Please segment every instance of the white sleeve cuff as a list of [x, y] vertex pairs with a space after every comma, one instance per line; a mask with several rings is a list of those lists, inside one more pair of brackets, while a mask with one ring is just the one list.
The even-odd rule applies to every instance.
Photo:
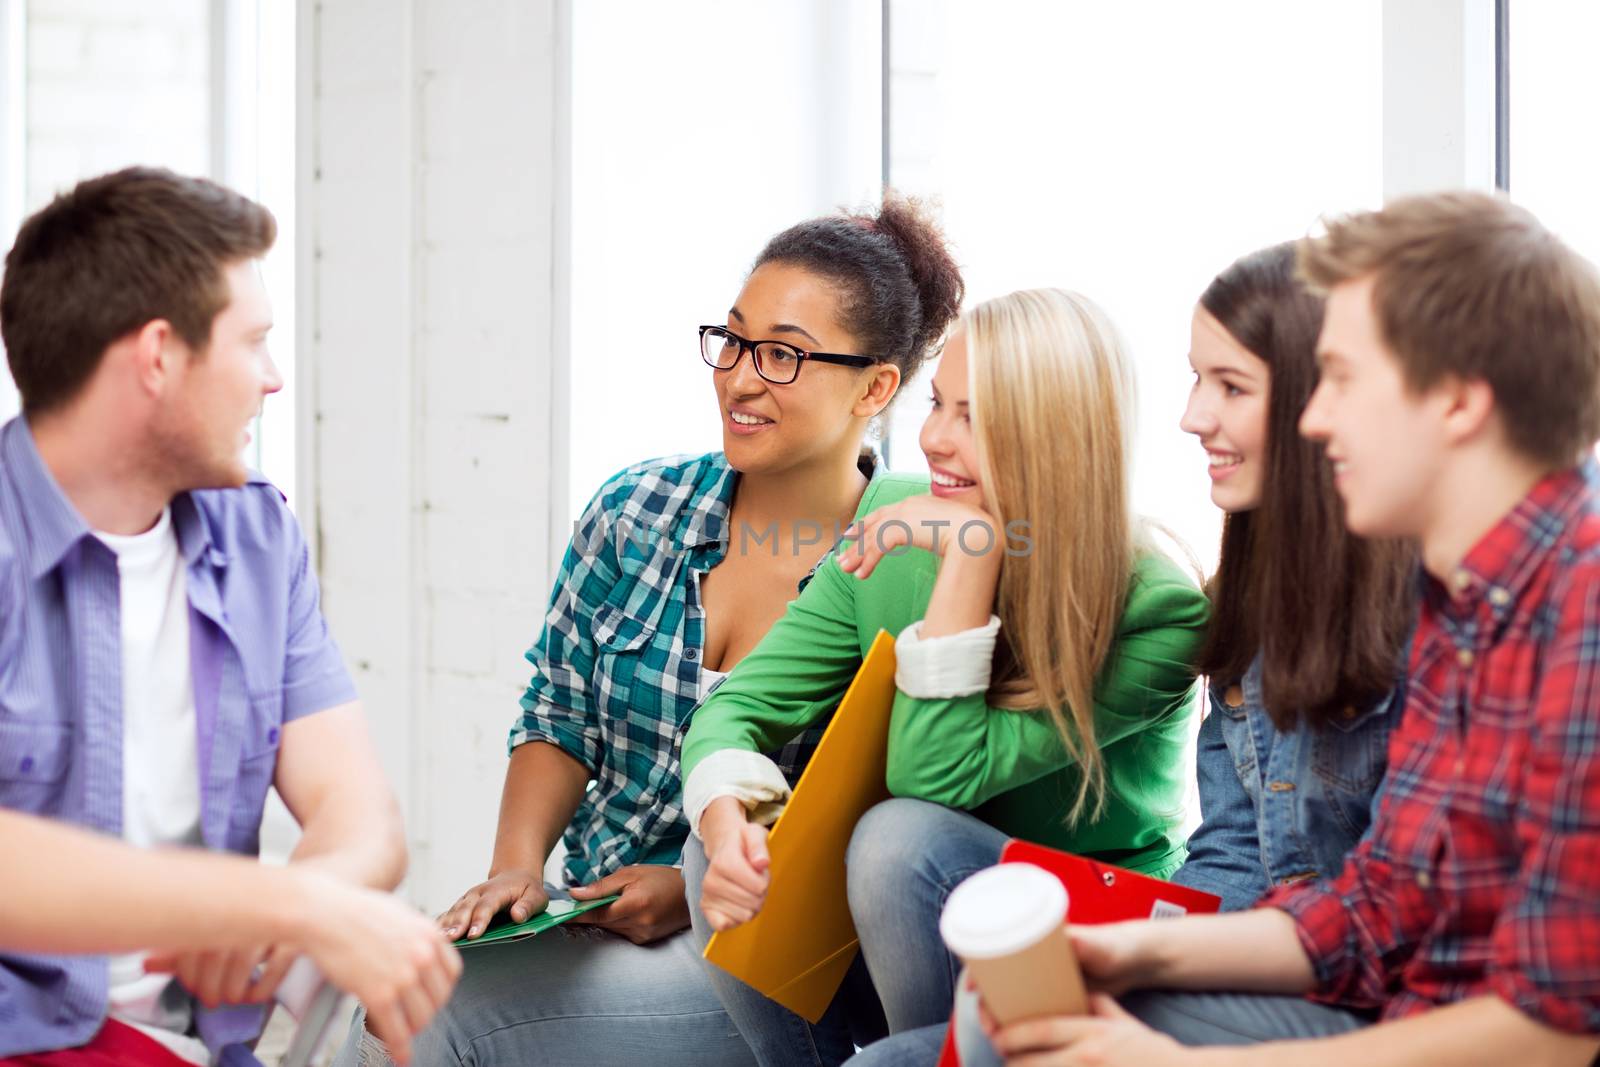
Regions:
[[751, 822], [768, 826], [777, 820], [791, 794], [791, 789], [782, 772], [772, 760], [757, 752], [734, 748], [714, 751], [696, 765], [684, 785], [684, 808], [692, 833], [699, 839], [699, 824], [706, 808], [716, 799], [730, 795], [740, 801]]
[[988, 623], [983, 626], [949, 635], [927, 638], [920, 636], [921, 622], [914, 623], [903, 630], [896, 640], [896, 685], [904, 694], [919, 699], [947, 699], [985, 692], [990, 685], [994, 649], [1000, 625], [999, 616], [991, 615]]

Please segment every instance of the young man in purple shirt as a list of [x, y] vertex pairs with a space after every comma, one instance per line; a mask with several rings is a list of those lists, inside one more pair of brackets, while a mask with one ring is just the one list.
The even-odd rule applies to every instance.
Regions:
[[[0, 287], [0, 328], [24, 413], [0, 429], [0, 807], [76, 824], [141, 847], [196, 846], [254, 856], [267, 789], [274, 785], [304, 831], [290, 862], [359, 885], [390, 890], [403, 875], [406, 855], [398, 808], [379, 765], [356, 693], [323, 620], [304, 538], [280, 493], [240, 459], [263, 399], [283, 384], [265, 346], [272, 315], [255, 265], [275, 240], [275, 221], [263, 207], [211, 182], [137, 167], [83, 182], [29, 218], [20, 229]], [[108, 1030], [136, 1030], [156, 1061], [205, 1062], [259, 1034], [267, 1001], [295, 955], [294, 945], [263, 943], [190, 952], [171, 960], [173, 976], [147, 973], [137, 953], [101, 957], [0, 954], [0, 1058], [86, 1046]], [[397, 983], [407, 991], [385, 1006], [385, 1024], [401, 1038], [423, 1026], [450, 984], [413, 985], [419, 973], [443, 978], [455, 961], [441, 946]]]

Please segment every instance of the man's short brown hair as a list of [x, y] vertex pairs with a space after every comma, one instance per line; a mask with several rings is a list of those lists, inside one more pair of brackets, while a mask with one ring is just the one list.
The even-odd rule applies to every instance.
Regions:
[[1399, 199], [1381, 210], [1350, 215], [1330, 222], [1325, 235], [1304, 239], [1299, 250], [1299, 273], [1315, 289], [1323, 290], [1373, 274], [1373, 306], [1383, 338], [1396, 357], [1408, 387], [1422, 392], [1447, 376], [1488, 382], [1510, 444], [1521, 453], [1552, 468], [1572, 465], [1600, 436], [1600, 278], [1593, 265], [1568, 248], [1527, 211], [1494, 194], [1461, 191]]
[[28, 218], [6, 258], [4, 282], [0, 286], [0, 333], [25, 412], [45, 411], [71, 399], [94, 373], [107, 347], [153, 320], [164, 319], [197, 354], [206, 350], [213, 321], [230, 299], [223, 271], [232, 264], [265, 255], [276, 237], [276, 223], [268, 209], [210, 180], [180, 176], [164, 169], [136, 167], [83, 181]]

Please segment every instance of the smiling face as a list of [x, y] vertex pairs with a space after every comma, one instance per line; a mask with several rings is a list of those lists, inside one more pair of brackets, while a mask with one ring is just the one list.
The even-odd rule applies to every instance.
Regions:
[[151, 428], [162, 460], [182, 489], [242, 486], [248, 474], [242, 455], [249, 442], [249, 429], [266, 396], [282, 388], [283, 380], [267, 351], [266, 338], [272, 324], [271, 308], [254, 261], [241, 261], [223, 270], [230, 300], [213, 321], [207, 350], [195, 354], [179, 341], [169, 342], [184, 348], [173, 362], [174, 373], [169, 394], [163, 397]]
[[1264, 487], [1271, 377], [1268, 364], [1245, 348], [1204, 308], [1196, 306], [1192, 321], [1189, 360], [1196, 377], [1179, 427], [1197, 437], [1207, 456], [1213, 503], [1229, 513], [1250, 511], [1260, 505]]
[[969, 358], [965, 331], [958, 329], [946, 343], [932, 379], [933, 406], [921, 429], [919, 441], [930, 468], [932, 494], [939, 497], [955, 499], [985, 510], [988, 506], [982, 487], [977, 441], [973, 432], [970, 413]]
[[[743, 473], [775, 473], [858, 449], [868, 420], [887, 403], [899, 381], [899, 371], [888, 363], [859, 368], [805, 360], [795, 381], [777, 385], [759, 377], [748, 349], [730, 370], [713, 370], [713, 381], [723, 425], [723, 449], [731, 466]], [[757, 268], [748, 278], [727, 318], [728, 330], [750, 341], [782, 341], [802, 350], [847, 354], [859, 353], [857, 339], [838, 324], [838, 294], [826, 280], [809, 271], [774, 260]]]
[[1352, 533], [1369, 537], [1416, 537], [1423, 534], [1425, 518], [1433, 512], [1432, 497], [1449, 445], [1448, 415], [1451, 401], [1445, 390], [1437, 388], [1415, 394], [1404, 381], [1399, 363], [1384, 341], [1372, 301], [1373, 277], [1369, 275], [1336, 285], [1329, 292], [1317, 356], [1322, 375], [1299, 424], [1304, 436], [1323, 443], [1334, 468], [1335, 484], [1345, 504], [1347, 524]]

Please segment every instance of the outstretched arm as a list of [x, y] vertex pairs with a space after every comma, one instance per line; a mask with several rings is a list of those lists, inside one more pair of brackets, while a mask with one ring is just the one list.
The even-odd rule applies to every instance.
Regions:
[[[176, 966], [175, 954], [242, 951], [263, 943], [287, 946], [291, 956], [309, 955], [333, 984], [363, 1000], [373, 1029], [403, 1063], [410, 1040], [447, 1001], [461, 968], [459, 957], [432, 923], [391, 896], [352, 886], [315, 870], [265, 866], [241, 857], [190, 850], [146, 850], [62, 824], [0, 809], [0, 912], [0, 946], [13, 952], [120, 953], [150, 949], [166, 955], [148, 961], [152, 971]], [[115, 872], [116, 906], [108, 906], [103, 879], [84, 878], [84, 871]]]

